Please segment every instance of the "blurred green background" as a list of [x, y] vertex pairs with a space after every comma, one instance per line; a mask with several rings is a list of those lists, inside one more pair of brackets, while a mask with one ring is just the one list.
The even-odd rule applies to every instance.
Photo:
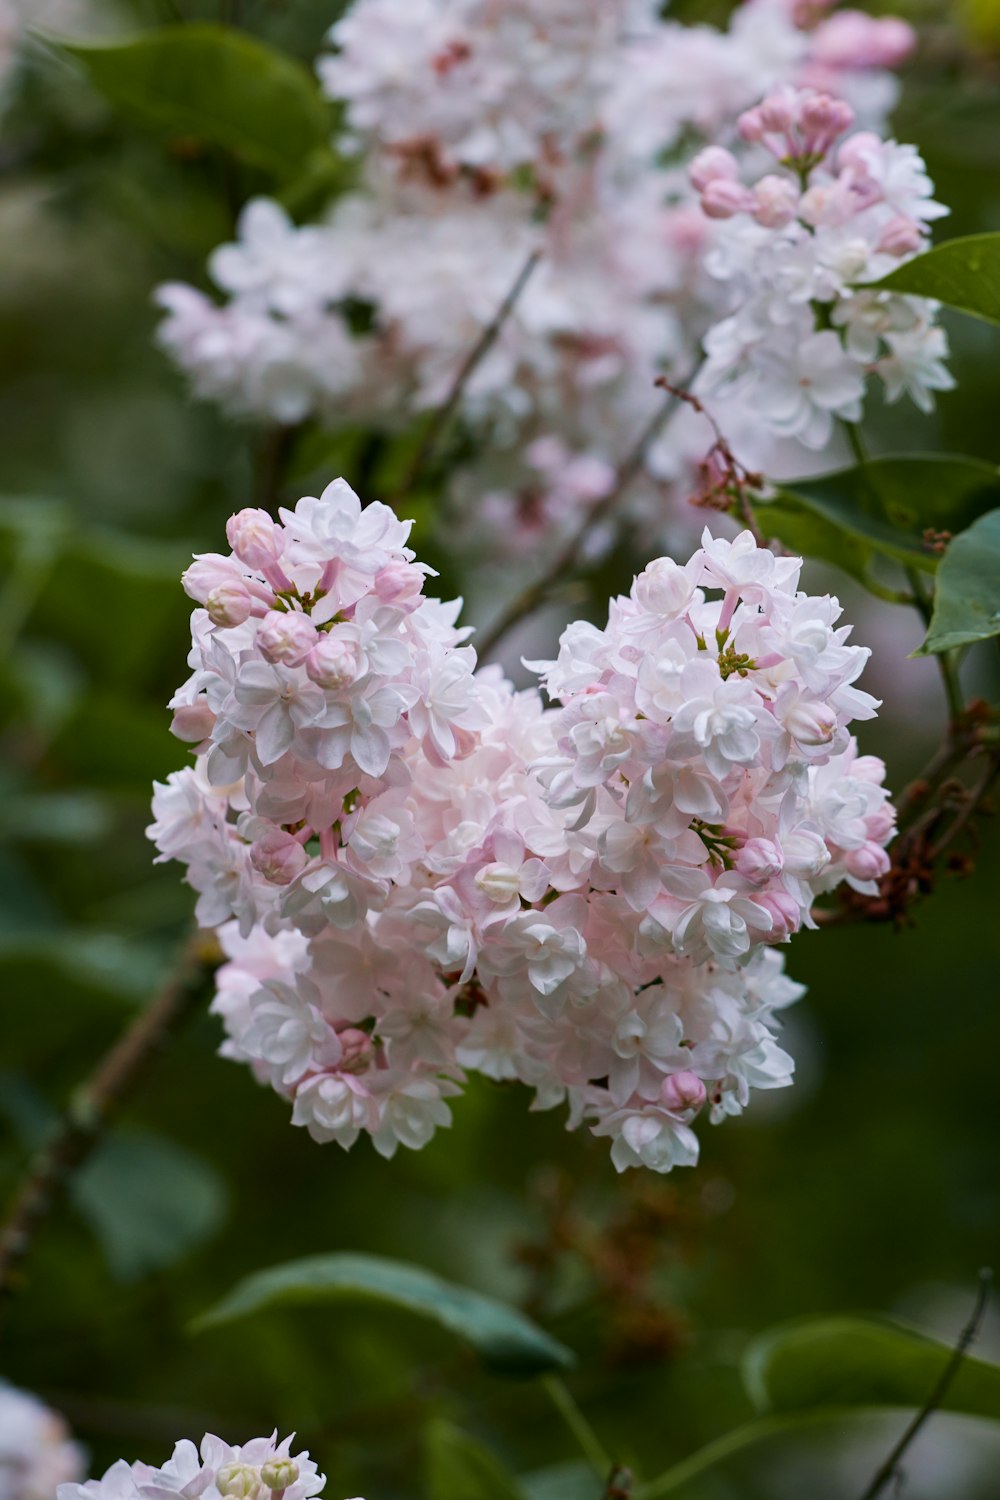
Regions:
[[[2, 1311], [2, 1374], [59, 1406], [92, 1452], [94, 1473], [119, 1456], [161, 1458], [176, 1436], [295, 1429], [332, 1476], [328, 1492], [388, 1500], [417, 1494], [420, 1432], [430, 1412], [446, 1413], [487, 1439], [522, 1473], [578, 1457], [535, 1385], [501, 1384], [417, 1327], [365, 1310], [275, 1314], [195, 1337], [187, 1325], [247, 1270], [317, 1250], [358, 1249], [402, 1256], [521, 1303], [582, 1355], [572, 1388], [607, 1442], [651, 1475], [748, 1414], [735, 1363], [750, 1332], [794, 1315], [856, 1309], [888, 1310], [950, 1339], [964, 1320], [980, 1264], [1000, 1265], [998, 922], [1000, 862], [989, 826], [973, 878], [952, 880], [918, 910], [912, 931], [850, 927], [796, 940], [789, 967], [810, 989], [787, 1026], [800, 1080], [787, 1094], [761, 1097], [746, 1118], [703, 1133], [702, 1167], [664, 1180], [614, 1176], [603, 1143], [566, 1135], [559, 1115], [528, 1115], [522, 1092], [473, 1082], [448, 1133], [385, 1164], [364, 1143], [348, 1156], [290, 1129], [285, 1104], [215, 1054], [219, 1028], [204, 1015], [164, 1055], [65, 1205], [41, 1230], [22, 1293]], [[183, 763], [163, 705], [182, 674], [190, 610], [177, 578], [191, 552], [217, 547], [227, 515], [252, 499], [260, 436], [194, 403], [153, 343], [152, 287], [165, 278], [203, 279], [205, 254], [232, 229], [232, 208], [263, 184], [213, 153], [146, 135], [107, 109], [65, 57], [34, 40], [7, 90], [0, 132], [0, 748], [0, 1191], [10, 1193], [44, 1124], [156, 987], [188, 925], [192, 899], [175, 865], [154, 869], [145, 836], [150, 781]], [[908, 72], [895, 131], [920, 146], [952, 215], [947, 235], [1000, 228], [1000, 5], [897, 4], [921, 25], [922, 50]], [[948, 449], [1000, 461], [1000, 331], [952, 320], [957, 389], [929, 419], [904, 406], [870, 416], [873, 449]], [[706, 1497], [851, 1497], [899, 1424], [843, 1426], [806, 1444], [767, 1446], [690, 1490]], [[860, 639], [883, 641], [876, 683], [889, 702], [863, 743], [889, 760], [892, 785], [902, 787], [940, 734], [944, 714], [932, 668], [906, 660], [920, 627], [866, 604]], [[976, 1425], [942, 1417], [912, 1456], [907, 1496], [995, 1496], [1000, 1439]], [[315, 0], [244, 3], [240, 24], [309, 60], [338, 7]], [[90, 9], [110, 29], [168, 21], [174, 5], [137, 0], [105, 12]], [[729, 6], [686, 4], [672, 13], [717, 19]], [[218, 19], [217, 5], [186, 2], [184, 16]], [[997, 1319], [984, 1330], [983, 1351], [1000, 1353]]]

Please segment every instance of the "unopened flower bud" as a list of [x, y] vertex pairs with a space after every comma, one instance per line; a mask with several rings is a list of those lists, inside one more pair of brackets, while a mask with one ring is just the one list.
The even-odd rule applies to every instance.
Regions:
[[263, 1483], [269, 1490], [284, 1490], [297, 1481], [300, 1473], [299, 1466], [294, 1460], [286, 1457], [276, 1457], [263, 1465], [260, 1472]]
[[258, 571], [265, 570], [280, 558], [283, 548], [283, 531], [265, 510], [254, 508], [246, 508], [230, 517], [226, 527], [227, 538], [234, 553], [245, 565]]
[[867, 839], [878, 844], [883, 844], [894, 829], [896, 821], [894, 811], [891, 804], [886, 804], [875, 812], [865, 817], [864, 822]]
[[764, 942], [773, 943], [781, 942], [798, 930], [801, 924], [801, 912], [798, 904], [788, 892], [779, 890], [772, 890], [759, 895], [755, 893], [753, 900], [767, 911], [771, 918], [771, 928], [763, 936]]
[[261, 1483], [260, 1470], [257, 1466], [236, 1462], [221, 1466], [215, 1477], [215, 1486], [220, 1494], [231, 1497], [235, 1500], [255, 1500], [260, 1495]]
[[205, 698], [201, 697], [190, 704], [179, 705], [174, 711], [170, 727], [171, 733], [186, 744], [197, 744], [209, 737], [216, 722], [216, 716]]
[[717, 178], [708, 183], [701, 195], [701, 207], [706, 216], [713, 219], [726, 219], [750, 210], [753, 206], [753, 198], [749, 190], [740, 184], [727, 179]]
[[250, 847], [250, 861], [254, 868], [269, 882], [276, 885], [288, 885], [300, 874], [309, 859], [303, 847], [293, 836], [278, 828], [274, 828], [255, 841]]
[[203, 606], [212, 592], [223, 586], [233, 583], [242, 583], [241, 573], [232, 560], [216, 554], [206, 554], [195, 558], [191, 565], [182, 573], [181, 582], [187, 595]]
[[825, 703], [799, 699], [786, 714], [784, 720], [785, 728], [800, 745], [817, 746], [829, 743], [837, 730], [837, 716], [835, 710]]
[[899, 215], [890, 220], [885, 226], [878, 242], [877, 249], [895, 257], [901, 257], [918, 253], [923, 243], [923, 236], [919, 225], [905, 215]]
[[700, 1109], [705, 1101], [707, 1092], [704, 1082], [695, 1074], [688, 1070], [665, 1076], [661, 1084], [660, 1095], [661, 1101], [668, 1110], [674, 1113]]
[[739, 167], [735, 157], [726, 149], [715, 146], [709, 146], [697, 154], [690, 164], [688, 174], [692, 186], [699, 192], [703, 192], [710, 182], [717, 180], [737, 180], [739, 175]]
[[890, 860], [886, 851], [879, 844], [867, 842], [859, 848], [848, 851], [844, 856], [844, 866], [853, 878], [863, 881], [877, 880], [886, 873], [890, 867]]
[[393, 559], [378, 571], [373, 582], [373, 591], [382, 602], [404, 609], [415, 608], [421, 597], [424, 584], [424, 574], [422, 570], [401, 559]]
[[800, 112], [800, 127], [806, 139], [807, 149], [825, 150], [836, 137], [849, 129], [855, 120], [854, 111], [846, 102], [826, 94], [816, 94], [803, 100]]
[[362, 675], [364, 664], [361, 649], [356, 641], [330, 634], [320, 638], [305, 658], [306, 672], [313, 682], [326, 690], [337, 691], [350, 686]]
[[757, 111], [763, 131], [768, 134], [786, 134], [795, 126], [797, 110], [794, 99], [788, 93], [779, 93], [766, 97], [759, 106]]
[[755, 884], [764, 884], [782, 871], [784, 861], [782, 852], [772, 840], [761, 838], [750, 838], [736, 853], [734, 859], [734, 867], [738, 873]]
[[243, 624], [249, 617], [252, 611], [253, 599], [245, 586], [236, 579], [222, 584], [211, 591], [205, 600], [205, 607], [213, 623], [221, 628], [230, 628]]
[[636, 601], [642, 608], [655, 614], [673, 618], [681, 618], [688, 609], [694, 597], [695, 589], [690, 573], [672, 559], [664, 557], [653, 561], [636, 577], [633, 590]]
[[288, 612], [274, 610], [266, 614], [257, 635], [257, 645], [268, 661], [292, 667], [301, 665], [317, 641], [318, 633], [309, 616], [296, 611]]
[[783, 865], [786, 872], [801, 879], [813, 879], [826, 867], [831, 858], [828, 846], [820, 833], [801, 827], [784, 837], [782, 845]]
[[743, 140], [749, 143], [755, 143], [761, 140], [765, 132], [765, 128], [759, 107], [755, 107], [746, 111], [739, 116], [737, 123], [738, 133]]

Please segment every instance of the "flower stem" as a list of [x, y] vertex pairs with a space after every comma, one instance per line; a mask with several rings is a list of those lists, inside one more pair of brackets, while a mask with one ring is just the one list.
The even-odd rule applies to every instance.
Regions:
[[561, 1377], [549, 1375], [542, 1378], [542, 1385], [577, 1441], [583, 1453], [602, 1480], [612, 1473], [614, 1465], [587, 1419]]

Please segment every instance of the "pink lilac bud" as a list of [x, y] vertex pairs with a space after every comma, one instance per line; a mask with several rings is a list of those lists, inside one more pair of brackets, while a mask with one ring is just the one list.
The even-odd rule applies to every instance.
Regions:
[[922, 248], [923, 236], [919, 225], [907, 216], [899, 215], [890, 220], [885, 226], [878, 242], [877, 249], [895, 257], [901, 257], [915, 254]]
[[273, 884], [282, 886], [290, 884], [303, 871], [309, 859], [303, 847], [293, 836], [278, 828], [274, 828], [255, 841], [250, 847], [250, 861], [254, 868], [264, 879]]
[[734, 867], [738, 873], [755, 884], [763, 884], [781, 872], [784, 863], [782, 852], [773, 841], [763, 838], [750, 838], [737, 852], [734, 859]]
[[887, 803], [875, 812], [865, 817], [864, 824], [867, 838], [871, 841], [880, 844], [884, 843], [894, 830], [896, 821], [894, 809]]
[[688, 1070], [665, 1076], [661, 1084], [660, 1098], [666, 1109], [673, 1113], [680, 1113], [701, 1108], [705, 1101], [707, 1092], [704, 1082], [695, 1074]]
[[249, 591], [244, 584], [235, 579], [219, 585], [211, 591], [205, 600], [205, 607], [213, 623], [222, 628], [232, 628], [245, 622], [253, 611], [253, 601]]
[[749, 143], [756, 143], [761, 141], [765, 133], [765, 128], [759, 107], [754, 107], [740, 115], [737, 122], [738, 133], [743, 140]]
[[370, 1065], [374, 1049], [371, 1037], [365, 1032], [357, 1028], [348, 1027], [338, 1032], [338, 1037], [342, 1050], [342, 1055], [337, 1069], [342, 1072], [361, 1073], [367, 1071]]
[[310, 679], [325, 690], [338, 691], [351, 686], [362, 674], [364, 664], [361, 649], [357, 642], [343, 639], [331, 634], [323, 637], [316, 643], [305, 658], [305, 668]]
[[181, 580], [182, 586], [187, 595], [201, 605], [205, 605], [209, 595], [217, 589], [233, 582], [243, 584], [243, 578], [232, 560], [216, 555], [207, 555], [195, 559], [182, 575]]
[[197, 744], [207, 739], [211, 734], [216, 721], [216, 715], [205, 698], [199, 698], [194, 703], [181, 705], [175, 709], [170, 727], [171, 733], [186, 744]]
[[695, 594], [695, 586], [688, 571], [671, 559], [664, 557], [653, 561], [636, 577], [633, 590], [635, 599], [641, 608], [654, 614], [679, 619], [688, 609]]
[[389, 562], [376, 574], [373, 585], [373, 591], [383, 602], [411, 612], [421, 601], [424, 578], [422, 570], [402, 560], [395, 559]]
[[753, 195], [741, 184], [720, 178], [712, 181], [708, 184], [701, 196], [701, 207], [706, 216], [713, 219], [728, 219], [742, 212], [748, 212], [753, 206]]
[[801, 105], [800, 123], [805, 151], [812, 153], [825, 152], [836, 138], [849, 129], [854, 122], [854, 110], [845, 102], [824, 93], [805, 97]]
[[758, 107], [759, 118], [765, 134], [788, 134], [796, 124], [798, 112], [794, 96], [786, 92], [767, 96]]
[[794, 183], [790, 179], [771, 174], [761, 179], [753, 189], [754, 206], [752, 212], [756, 222], [767, 228], [783, 228], [797, 217], [799, 195]]
[[844, 856], [843, 863], [849, 874], [856, 879], [863, 881], [877, 880], [890, 869], [890, 858], [881, 846], [875, 843], [868, 842], [857, 849], [848, 851]]
[[755, 894], [753, 900], [770, 914], [772, 922], [771, 928], [764, 936], [764, 941], [771, 943], [782, 942], [798, 930], [801, 924], [801, 913], [798, 903], [787, 891], [773, 890], [760, 894]]
[[817, 746], [829, 743], [837, 730], [837, 714], [829, 704], [799, 700], [784, 717], [785, 728], [800, 745]]
[[269, 611], [265, 616], [257, 636], [257, 646], [268, 661], [292, 667], [300, 665], [317, 643], [318, 633], [310, 618], [301, 612]]
[[739, 176], [739, 167], [735, 157], [726, 149], [715, 146], [709, 146], [696, 155], [690, 164], [688, 174], [692, 186], [699, 192], [703, 192], [710, 182], [717, 180], [727, 180], [736, 181]]
[[283, 549], [283, 530], [265, 510], [253, 508], [246, 508], [230, 517], [226, 527], [227, 538], [234, 553], [245, 565], [261, 572], [279, 560]]

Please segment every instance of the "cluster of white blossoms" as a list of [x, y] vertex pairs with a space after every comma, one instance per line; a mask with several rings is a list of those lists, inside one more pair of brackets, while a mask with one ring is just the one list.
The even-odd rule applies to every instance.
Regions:
[[57, 1500], [168, 1500], [179, 1495], [184, 1500], [308, 1500], [322, 1491], [326, 1482], [307, 1452], [291, 1455], [292, 1437], [277, 1441], [277, 1430], [269, 1437], [255, 1438], [241, 1445], [231, 1445], [208, 1433], [199, 1447], [188, 1439], [178, 1441], [171, 1456], [162, 1467], [120, 1460], [111, 1466], [100, 1479], [58, 1485]]
[[[799, 337], [813, 283], [827, 303], [857, 273], [866, 278], [921, 248], [921, 235], [883, 237], [887, 220], [903, 213], [921, 225], [930, 214], [920, 192], [920, 164], [909, 148], [870, 145], [896, 95], [892, 73], [915, 43], [907, 24], [809, 0], [744, 0], [726, 30], [663, 19], [654, 0], [356, 0], [333, 28], [319, 68], [325, 89], [343, 111], [342, 149], [356, 159], [356, 186], [333, 202], [320, 222], [297, 226], [273, 200], [256, 199], [242, 213], [237, 242], [217, 248], [208, 267], [222, 302], [189, 285], [169, 284], [157, 294], [167, 312], [159, 337], [202, 394], [240, 415], [293, 424], [308, 418], [392, 430], [447, 398], [469, 354], [515, 285], [521, 288], [496, 338], [463, 386], [460, 414], [474, 431], [488, 436], [455, 482], [457, 493], [491, 497], [467, 543], [511, 541], [514, 552], [574, 525], [591, 501], [589, 486], [567, 507], [575, 482], [550, 469], [542, 483], [526, 455], [538, 441], [564, 453], [566, 468], [588, 459], [615, 469], [661, 401], [653, 382], [660, 373], [687, 384], [708, 348], [713, 375], [712, 409], [731, 441], [750, 439], [747, 461], [763, 471], [783, 438], [815, 445], [824, 422], [805, 418], [820, 407], [802, 392], [822, 388], [837, 410], [854, 410], [873, 362], [893, 390], [907, 385], [922, 399], [945, 379], [926, 351], [945, 352], [928, 303], [873, 300], [868, 324], [888, 318], [893, 342], [862, 358], [861, 318], [804, 347]], [[733, 225], [705, 215], [685, 169], [702, 146], [731, 150], [751, 168], [763, 149], [740, 138], [737, 121], [759, 99], [791, 85], [832, 93], [863, 131], [852, 151], [857, 179], [851, 224], [833, 220], [845, 204], [825, 209], [821, 271], [812, 272], [801, 232], [749, 220], [737, 254]], [[794, 261], [773, 284], [776, 303], [794, 279], [794, 314], [785, 325], [772, 313], [754, 339], [779, 367], [782, 398], [761, 406], [756, 385], [719, 376], [736, 302], [758, 305], [768, 256]], [[664, 500], [705, 453], [707, 428], [685, 410], [651, 444], [629, 504], [663, 528]], [[833, 394], [831, 366], [849, 365], [851, 401], [842, 378]], [[830, 164], [814, 163], [817, 196]]]
[[772, 430], [818, 450], [828, 444], [835, 419], [858, 421], [870, 373], [881, 378], [890, 402], [906, 392], [925, 411], [932, 409], [934, 391], [951, 389], [955, 382], [942, 361], [948, 352], [945, 334], [934, 322], [938, 305], [927, 300], [863, 288], [927, 245], [928, 224], [948, 211], [932, 199], [933, 187], [916, 150], [862, 131], [844, 137], [854, 122], [853, 111], [844, 102], [815, 91], [784, 88], [739, 117], [742, 140], [766, 148], [780, 168], [760, 176], [751, 189], [742, 182], [740, 162], [722, 147], [707, 147], [691, 164], [690, 175], [706, 214], [724, 224], [706, 261], [708, 272], [729, 286], [732, 313], [714, 326], [705, 339], [706, 360], [696, 386], [706, 394], [728, 388]]
[[60, 1484], [79, 1479], [85, 1471], [83, 1450], [73, 1441], [64, 1419], [32, 1395], [0, 1380], [0, 1500], [51, 1500]]
[[873, 716], [877, 703], [854, 685], [869, 653], [848, 643], [837, 600], [798, 592], [799, 560], [774, 556], [745, 532], [732, 543], [709, 536], [684, 566], [660, 557], [612, 604], [607, 628], [570, 624], [555, 662], [539, 664], [550, 707], [538, 691], [516, 692], [495, 666], [477, 672], [453, 605], [424, 597], [425, 570], [406, 546], [408, 527], [381, 503], [365, 507], [340, 480], [273, 520], [262, 511], [240, 511], [227, 527], [233, 555], [198, 557], [183, 580], [194, 599], [192, 675], [172, 701], [175, 733], [195, 747], [196, 764], [155, 789], [153, 837], [163, 857], [184, 862], [203, 924], [217, 926], [227, 956], [214, 1005], [228, 1032], [224, 1049], [291, 1102], [293, 1123], [348, 1148], [365, 1132], [382, 1155], [428, 1142], [470, 1070], [531, 1087], [538, 1109], [568, 1103], [570, 1120], [611, 1138], [614, 1164], [666, 1170], [698, 1156], [691, 1122], [705, 1104], [713, 1121], [743, 1109], [751, 1090], [789, 1084], [793, 1063], [775, 1040], [776, 1013], [802, 992], [785, 975], [777, 946], [811, 919], [813, 898], [844, 880], [866, 892], [885, 871], [893, 820], [880, 761], [858, 755], [848, 724]]

